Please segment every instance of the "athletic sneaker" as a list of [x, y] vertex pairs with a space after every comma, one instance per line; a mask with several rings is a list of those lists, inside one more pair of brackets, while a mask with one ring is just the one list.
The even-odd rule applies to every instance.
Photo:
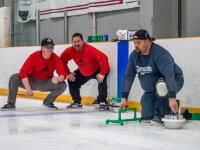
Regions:
[[141, 123], [151, 123], [152, 118], [148, 117], [149, 118], [145, 118], [141, 117]]
[[91, 103], [94, 105], [95, 109], [99, 110], [100, 106], [99, 107], [99, 102], [96, 100], [93, 101], [95, 102]]
[[163, 126], [164, 124], [163, 120], [162, 122], [161, 119], [157, 118], [153, 118], [151, 121], [151, 125], [156, 125]]
[[8, 103], [6, 104], [2, 107], [1, 108], [2, 111], [7, 110], [15, 110], [15, 105], [11, 103]]
[[70, 105], [65, 108], [67, 109], [82, 109], [82, 104], [75, 103], [71, 103]]
[[44, 100], [43, 105], [44, 105], [50, 109], [55, 110], [59, 109], [56, 107], [56, 105], [55, 107], [53, 103], [45, 102]]
[[109, 104], [104, 102], [101, 102], [99, 105], [99, 110], [101, 111], [105, 111], [109, 110]]

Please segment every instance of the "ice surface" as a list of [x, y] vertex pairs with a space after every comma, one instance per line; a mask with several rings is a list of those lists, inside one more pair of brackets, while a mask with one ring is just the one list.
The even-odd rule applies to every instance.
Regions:
[[[183, 129], [174, 130], [172, 129], [166, 129], [162, 126], [152, 126], [146, 123], [132, 122], [125, 123], [123, 127], [118, 124], [105, 124], [106, 119], [117, 119], [117, 113], [107, 112], [100, 112], [91, 107], [83, 106], [83, 110], [64, 110], [67, 104], [59, 103], [54, 104], [60, 108], [60, 110], [49, 110], [44, 106], [42, 105], [42, 101], [21, 98], [17, 98], [16, 111], [0, 111], [0, 150], [14, 150], [12, 149], [21, 150], [134, 150], [200, 150], [200, 121], [187, 121], [184, 125]], [[7, 97], [3, 96], [0, 96], [0, 105], [1, 107], [7, 102]], [[125, 118], [129, 118], [134, 114], [130, 113], [126, 113], [122, 115]]]

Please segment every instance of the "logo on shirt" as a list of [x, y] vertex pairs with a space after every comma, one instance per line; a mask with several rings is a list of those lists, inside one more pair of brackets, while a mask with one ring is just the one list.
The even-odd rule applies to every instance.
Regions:
[[46, 73], [49, 71], [49, 66], [47, 66], [49, 65], [45, 66], [42, 70], [45, 74]]
[[136, 66], [136, 70], [138, 74], [144, 75], [148, 73], [151, 73], [152, 71], [152, 67], [149, 66], [143, 67]]

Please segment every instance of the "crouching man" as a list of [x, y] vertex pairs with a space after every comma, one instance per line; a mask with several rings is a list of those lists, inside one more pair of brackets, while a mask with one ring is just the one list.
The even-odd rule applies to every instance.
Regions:
[[[52, 39], [50, 38], [46, 38], [41, 41], [41, 50], [39, 50], [31, 54], [27, 59], [20, 70], [20, 73], [13, 74], [10, 78], [9, 81], [9, 92], [7, 104], [2, 107], [1, 110], [11, 110], [15, 109], [16, 98], [18, 90], [18, 87], [24, 88], [26, 91], [26, 95], [29, 96], [33, 96], [33, 91], [36, 90], [43, 92], [50, 92], [46, 98], [44, 99], [43, 104], [47, 107], [51, 109], [57, 109], [57, 107], [53, 104], [57, 97], [64, 92], [66, 88], [66, 84], [64, 81], [66, 78], [66, 73], [62, 63], [59, 57], [53, 52], [55, 44], [54, 44]], [[55, 69], [58, 75], [59, 76], [54, 76], [54, 73]]]
[[123, 83], [122, 92], [122, 96], [121, 107], [125, 107], [127, 104], [127, 99], [136, 74], [137, 74], [142, 88], [145, 91], [141, 99], [141, 103], [142, 111], [141, 113], [142, 117], [142, 121], [151, 121], [152, 124], [162, 124], [161, 118], [165, 115], [169, 114], [170, 112], [177, 113], [179, 108], [178, 102], [176, 98], [176, 94], [180, 91], [183, 86], [184, 81], [182, 69], [176, 64], [173, 58], [169, 52], [165, 49], [159, 45], [153, 42], [155, 39], [151, 37], [146, 30], [139, 30], [134, 34], [133, 41], [135, 46], [135, 50], [130, 54], [128, 66], [126, 72]]

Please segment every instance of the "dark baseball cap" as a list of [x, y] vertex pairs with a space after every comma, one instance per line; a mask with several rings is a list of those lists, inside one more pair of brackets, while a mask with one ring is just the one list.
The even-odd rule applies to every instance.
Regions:
[[155, 41], [155, 38], [151, 37], [150, 37], [149, 33], [145, 30], [143, 29], [139, 29], [141, 30], [136, 31], [133, 37], [133, 40], [146, 40], [147, 39], [151, 41]]
[[46, 38], [41, 41], [41, 46], [45, 46], [49, 44], [56, 45], [52, 42], [54, 41], [50, 38]]

